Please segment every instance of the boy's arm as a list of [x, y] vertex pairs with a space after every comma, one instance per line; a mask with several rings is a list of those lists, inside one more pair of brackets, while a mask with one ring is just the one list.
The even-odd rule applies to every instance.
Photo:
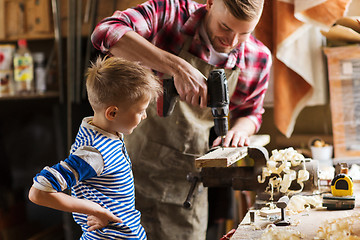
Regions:
[[89, 227], [90, 225], [89, 231], [105, 227], [110, 222], [117, 222], [121, 223], [123, 221], [117, 217], [108, 210], [93, 202], [88, 200], [76, 198], [62, 192], [48, 192], [40, 190], [32, 186], [29, 192], [29, 199], [34, 203], [43, 206], [67, 212], [74, 212], [81, 213], [94, 216], [95, 220], [88, 222]]
[[70, 188], [79, 182], [98, 175], [103, 171], [103, 160], [101, 154], [94, 147], [84, 146], [79, 148], [65, 160], [51, 167], [46, 167], [38, 174], [34, 178], [34, 182], [29, 192], [29, 199], [36, 204], [63, 211], [70, 212], [75, 212], [95, 216], [97, 220], [96, 224], [87, 224], [90, 226], [89, 231], [104, 227], [111, 221], [117, 222], [121, 222], [120, 218], [117, 217], [108, 210], [97, 204], [88, 200], [76, 198], [64, 193], [63, 191]]

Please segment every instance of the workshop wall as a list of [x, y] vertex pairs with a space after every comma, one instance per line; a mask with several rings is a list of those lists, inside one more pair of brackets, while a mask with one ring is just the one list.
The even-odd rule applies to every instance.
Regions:
[[[276, 149], [280, 149], [288, 147], [300, 148], [306, 151], [305, 153], [309, 154], [308, 147], [309, 140], [315, 136], [323, 139], [329, 143], [333, 143], [332, 134], [332, 123], [330, 105], [329, 95], [327, 97], [327, 102], [325, 105], [309, 106], [304, 108], [300, 113], [296, 121], [293, 133], [289, 138], [285, 137], [277, 128], [274, 123], [274, 116], [273, 101], [274, 97], [273, 92], [273, 80], [271, 76], [268, 93], [265, 98], [265, 113], [263, 116], [263, 123], [259, 133], [270, 134], [271, 138], [271, 143], [267, 146], [268, 150]], [[360, 0], [352, 0], [348, 7], [346, 15], [349, 16], [360, 16]], [[327, 92], [329, 93], [329, 85], [327, 82]], [[270, 31], [268, 30], [264, 29], [264, 31]]]

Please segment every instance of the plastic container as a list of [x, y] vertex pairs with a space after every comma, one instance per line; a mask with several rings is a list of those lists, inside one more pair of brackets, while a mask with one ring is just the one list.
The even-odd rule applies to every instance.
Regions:
[[33, 58], [27, 46], [27, 41], [24, 39], [19, 39], [18, 42], [18, 48], [14, 55], [14, 85], [16, 94], [23, 94], [30, 93], [34, 92], [34, 77]]
[[332, 158], [333, 152], [333, 147], [332, 145], [328, 145], [328, 146], [319, 147], [311, 146], [312, 159], [317, 160], [319, 161], [319, 165], [324, 166], [332, 166], [333, 164]]
[[37, 53], [33, 53], [33, 57], [35, 69], [35, 89], [37, 93], [42, 94], [46, 91], [47, 87], [46, 80], [45, 58], [45, 56], [43, 52], [35, 52]]

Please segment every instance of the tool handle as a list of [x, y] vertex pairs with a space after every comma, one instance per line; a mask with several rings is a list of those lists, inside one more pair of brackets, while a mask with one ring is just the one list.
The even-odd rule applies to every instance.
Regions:
[[[207, 81], [208, 89], [208, 94], [209, 98], [208, 107], [215, 109], [219, 108], [223, 111], [228, 111], [229, 100], [228, 85], [224, 70], [225, 69], [216, 69], [211, 71], [209, 77]], [[229, 112], [221, 112], [215, 113], [213, 112], [214, 117], [216, 117], [216, 115], [223, 116], [227, 116]]]
[[158, 98], [157, 105], [157, 111], [159, 116], [161, 117], [165, 117], [169, 116], [173, 112], [177, 99], [178, 93], [175, 87], [173, 78], [169, 79], [164, 79], [162, 80], [163, 88], [163, 95]]
[[195, 176], [193, 176], [191, 180], [191, 185], [186, 199], [183, 204], [183, 207], [187, 209], [190, 209], [192, 206], [191, 201], [193, 197], [195, 188], [196, 188], [197, 184], [199, 180], [199, 177]]

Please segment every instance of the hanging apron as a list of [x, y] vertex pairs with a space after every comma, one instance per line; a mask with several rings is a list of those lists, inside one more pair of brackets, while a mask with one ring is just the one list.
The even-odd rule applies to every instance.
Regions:
[[[148, 117], [136, 128], [132, 134], [125, 137], [125, 144], [132, 161], [135, 181], [136, 201], [136, 207], [142, 214], [142, 223], [148, 235], [148, 240], [175, 239], [201, 239], [205, 234], [207, 226], [207, 214], [208, 210], [207, 191], [200, 183], [195, 191], [192, 210], [184, 209], [183, 205], [191, 185], [186, 179], [187, 173], [196, 171], [194, 162], [196, 158], [205, 154], [209, 148], [209, 132], [214, 123], [210, 108], [202, 108], [194, 106], [182, 101], [177, 101], [173, 113], [167, 117], [161, 117], [157, 115], [156, 103], [152, 103], [147, 110]], [[206, 76], [213, 70], [217, 68], [187, 52], [193, 39], [188, 37], [179, 55]], [[233, 70], [224, 69], [228, 82], [229, 96], [233, 95], [239, 78], [240, 68]]]

